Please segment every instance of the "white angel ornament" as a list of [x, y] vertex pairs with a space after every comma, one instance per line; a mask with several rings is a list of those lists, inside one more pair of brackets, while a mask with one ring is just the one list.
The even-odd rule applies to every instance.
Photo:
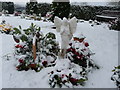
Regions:
[[72, 38], [74, 33], [75, 33], [77, 25], [77, 18], [75, 17], [71, 18], [73, 19], [68, 20], [64, 17], [62, 21], [59, 17], [56, 16], [54, 19], [54, 23], [56, 27], [56, 31], [59, 32], [60, 32], [61, 38], [61, 53], [60, 54], [61, 58], [64, 58], [66, 53], [66, 50], [68, 46], [70, 41]]

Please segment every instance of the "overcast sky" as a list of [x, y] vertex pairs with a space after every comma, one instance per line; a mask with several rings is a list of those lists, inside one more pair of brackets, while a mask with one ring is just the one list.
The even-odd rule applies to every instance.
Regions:
[[[120, 0], [74, 0], [70, 0], [70, 2], [115, 2], [116, 1], [116, 2], [120, 1]], [[15, 3], [16, 4], [26, 4], [24, 3], [31, 1], [29, 0], [0, 0], [1, 1], [8, 1], [6, 2], [10, 1]], [[45, 2], [50, 3], [54, 0], [36, 0], [39, 2]]]

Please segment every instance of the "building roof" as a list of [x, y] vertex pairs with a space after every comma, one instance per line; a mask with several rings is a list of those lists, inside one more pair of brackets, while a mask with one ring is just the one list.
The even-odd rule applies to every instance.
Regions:
[[117, 17], [106, 16], [100, 15], [96, 15], [97, 17], [104, 18], [113, 19], [117, 19]]

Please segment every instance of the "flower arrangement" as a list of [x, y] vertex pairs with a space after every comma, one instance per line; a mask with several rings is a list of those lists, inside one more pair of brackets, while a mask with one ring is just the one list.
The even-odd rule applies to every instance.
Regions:
[[[51, 33], [49, 33], [44, 36], [42, 32], [40, 31], [40, 27], [37, 26], [33, 24], [31, 24], [31, 26], [27, 29], [22, 30], [21, 26], [18, 27], [20, 28], [14, 28], [14, 33], [13, 37], [15, 42], [16, 42], [15, 49], [15, 57], [18, 61], [18, 63], [17, 67], [16, 67], [18, 71], [25, 70], [34, 69], [35, 71], [39, 71], [44, 67], [54, 66], [55, 64], [55, 60], [57, 59], [57, 55], [59, 51], [59, 47], [57, 42], [56, 44], [55, 38], [56, 40], [55, 34]], [[34, 58], [33, 53], [33, 39], [35, 36], [36, 42], [35, 41], [36, 48], [36, 58]], [[21, 32], [22, 31], [24, 32]]]
[[87, 76], [85, 75], [83, 75], [83, 71], [84, 71], [82, 67], [76, 64], [71, 62], [69, 59], [65, 59], [63, 64], [62, 61], [63, 60], [57, 60], [56, 64], [53, 70], [49, 73], [49, 78], [50, 76], [49, 81], [49, 83], [52, 89], [53, 88], [60, 87], [58, 88], [66, 87], [70, 88], [74, 86], [78, 86], [79, 85], [84, 86], [86, 81], [87, 81]]
[[82, 77], [78, 79], [77, 78], [73, 78], [71, 74], [71, 72], [69, 75], [63, 74], [56, 74], [52, 76], [53, 77], [49, 79], [50, 83], [49, 83], [52, 88], [55, 88], [57, 85], [60, 89], [63, 85], [66, 87], [70, 88], [71, 86], [75, 86], [82, 85], [82, 87], [87, 79]]
[[[15, 68], [19, 71], [25, 70], [26, 71], [30, 70], [34, 70], [38, 73], [41, 69], [50, 67], [51, 69], [52, 70], [48, 73], [49, 79], [49, 84], [51, 88], [53, 88], [60, 87], [58, 88], [67, 87], [69, 88], [81, 85], [79, 86], [84, 86], [86, 82], [88, 79], [88, 74], [93, 68], [98, 69], [100, 69], [99, 68], [90, 57], [95, 54], [89, 49], [89, 43], [85, 41], [85, 37], [82, 35], [73, 38], [68, 47], [66, 55], [66, 59], [62, 59], [64, 60], [58, 58], [58, 54], [60, 51], [59, 45], [56, 41], [56, 37], [55, 34], [50, 32], [45, 35], [40, 31], [42, 29], [32, 23], [30, 27], [26, 29], [22, 29], [22, 28], [20, 25], [19, 28], [14, 28], [13, 37], [14, 41], [16, 42], [15, 47], [15, 57], [18, 63], [17, 67]], [[33, 43], [35, 46], [35, 48], [34, 47], [33, 49]], [[34, 48], [35, 49], [35, 54], [34, 51]], [[35, 55], [35, 58], [34, 56]]]
[[8, 34], [12, 34], [13, 30], [12, 26], [8, 24], [1, 24], [0, 27], [0, 32], [3, 33]]
[[88, 74], [91, 70], [95, 68], [95, 69], [99, 69], [99, 66], [95, 64], [93, 60], [91, 58], [92, 54], [93, 55], [95, 54], [91, 52], [89, 48], [89, 43], [85, 41], [85, 37], [81, 34], [80, 36], [76, 37], [74, 37], [72, 41], [71, 41], [67, 50], [67, 54], [66, 57], [68, 58], [64, 59], [64, 63], [63, 64], [63, 60], [59, 60], [59, 58], [56, 62], [56, 65], [55, 65], [53, 70], [49, 73], [49, 78], [50, 76], [49, 83], [52, 88], [60, 87], [58, 88], [66, 87], [70, 88], [76, 86], [84, 86], [86, 81], [88, 80]]
[[100, 69], [99, 68], [98, 66], [94, 64], [93, 59], [92, 61], [91, 56], [95, 54], [94, 52], [93, 54], [89, 48], [89, 43], [85, 41], [85, 37], [82, 35], [78, 37], [74, 37], [72, 42], [69, 44], [69, 48], [67, 50], [67, 57], [73, 62], [85, 68], [89, 68], [92, 67]]

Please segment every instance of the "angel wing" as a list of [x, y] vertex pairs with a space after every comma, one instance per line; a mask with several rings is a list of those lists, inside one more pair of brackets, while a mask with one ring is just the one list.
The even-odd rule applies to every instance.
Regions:
[[56, 31], [59, 32], [60, 32], [61, 29], [62, 21], [59, 17], [55, 16], [54, 21], [54, 23], [56, 27]]
[[76, 32], [77, 22], [77, 18], [76, 17], [72, 17], [74, 18], [70, 19], [69, 24], [71, 33], [74, 34]]

